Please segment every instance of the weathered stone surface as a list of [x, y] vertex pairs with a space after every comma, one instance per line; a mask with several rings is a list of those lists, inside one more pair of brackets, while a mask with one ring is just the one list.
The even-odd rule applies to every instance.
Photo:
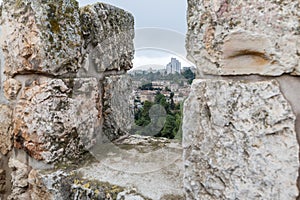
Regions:
[[9, 167], [8, 166], [8, 156], [10, 155], [4, 156], [0, 153], [0, 199], [7, 199], [11, 191], [11, 171]]
[[169, 140], [165, 138], [155, 138], [151, 137], [130, 135], [130, 136], [123, 140], [119, 141], [117, 145], [97, 145], [98, 151], [94, 150], [93, 153], [96, 158], [102, 158], [98, 162], [85, 167], [80, 168], [76, 171], [86, 179], [94, 179], [103, 182], [107, 182], [113, 185], [118, 185], [125, 188], [136, 188], [137, 193], [141, 194], [143, 197], [154, 200], [165, 199], [169, 196], [177, 197], [178, 200], [182, 199], [183, 193], [183, 174], [182, 151], [181, 144], [177, 141]]
[[12, 191], [8, 198], [8, 199], [13, 200], [36, 199], [50, 200], [52, 196], [46, 188], [40, 178], [40, 175], [37, 170], [33, 169], [30, 165], [30, 158], [25, 152], [17, 151], [13, 151], [8, 163], [10, 168], [12, 171], [11, 175], [12, 177]]
[[[73, 200], [92, 199], [109, 200], [113, 200], [117, 199], [122, 200], [126, 199], [131, 200], [148, 200], [141, 195], [137, 193], [136, 189], [127, 189], [123, 187], [116, 185], [110, 184], [107, 182], [102, 182], [94, 178], [88, 179], [83, 178], [80, 174], [75, 171], [68, 172], [63, 170], [51, 171], [41, 171], [31, 170], [35, 172], [34, 173], [35, 180], [37, 180], [39, 184], [40, 188], [43, 188], [43, 193], [47, 195], [46, 198], [53, 200], [67, 200], [71, 199]], [[31, 193], [35, 193], [37, 192], [31, 189]]]
[[4, 104], [0, 105], [0, 153], [4, 154], [5, 155], [10, 151], [13, 145], [12, 139], [13, 135], [12, 130], [12, 109], [7, 105], [2, 105]]
[[[7, 78], [3, 86], [4, 92], [9, 104], [15, 105], [13, 115], [8, 106], [0, 105], [0, 151], [5, 154], [10, 150], [14, 142], [15, 150], [9, 153], [9, 166], [0, 164], [7, 175], [12, 170], [11, 190], [10, 194], [10, 177], [6, 176], [6, 195], [0, 194], [0, 199], [9, 195], [9, 199], [50, 199], [61, 200], [77, 199], [116, 199], [119, 195], [120, 199], [145, 198], [137, 192], [133, 192], [124, 186], [98, 181], [93, 178], [85, 179], [76, 174], [80, 168], [77, 164], [84, 160], [84, 164], [88, 165], [93, 159], [85, 156], [87, 152], [106, 134], [109, 139], [115, 139], [127, 133], [133, 120], [132, 113], [130, 109], [128, 95], [131, 84], [127, 78], [119, 75], [124, 73], [132, 67], [133, 53], [134, 23], [133, 16], [121, 9], [108, 5], [100, 3], [82, 8], [79, 15], [78, 2], [71, 0], [52, 0], [48, 1], [40, 0], [21, 0], [15, 1], [3, 0], [3, 6], [0, 14], [2, 27], [1, 44], [5, 61], [4, 72]], [[178, 175], [180, 161], [176, 161], [176, 170], [164, 169], [164, 177], [172, 176], [168, 181], [179, 187], [175, 179]], [[155, 147], [147, 146], [143, 151], [160, 148], [158, 144], [154, 142]], [[2, 190], [3, 181], [0, 173], [0, 190]], [[75, 173], [70, 173], [71, 167], [76, 168]], [[158, 159], [161, 150], [155, 154]], [[113, 162], [111, 157], [106, 163]], [[169, 175], [175, 170], [176, 175]], [[102, 114], [102, 106], [106, 108]], [[146, 191], [146, 181], [143, 186]], [[143, 156], [137, 158], [143, 160]], [[158, 187], [159, 183], [153, 184]]]
[[188, 58], [198, 66], [199, 73], [218, 75], [256, 74], [277, 76], [287, 72], [296, 75], [300, 75], [300, 54], [300, 26], [299, 19], [300, 15], [299, 11], [300, 7], [299, 1], [262, 1], [258, 0], [248, 1], [231, 0], [233, 1], [217, 0], [208, 1], [200, 0], [188, 0], [188, 30], [186, 47], [188, 52]]
[[6, 174], [5, 170], [1, 169], [0, 170], [0, 193], [5, 193], [6, 187], [5, 189], [6, 185]]
[[101, 72], [115, 70], [128, 70], [132, 68], [132, 63], [134, 52], [133, 42], [134, 34], [134, 19], [132, 15], [122, 9], [107, 4], [99, 3], [87, 6], [80, 9], [80, 13], [82, 25], [82, 30], [84, 41], [84, 49], [85, 61], [84, 70], [89, 71], [93, 70], [96, 72]]
[[86, 148], [93, 144], [93, 139], [97, 133], [96, 129], [99, 125], [99, 121], [101, 117], [101, 106], [99, 101], [100, 95], [97, 80], [92, 78], [82, 79], [52, 79], [40, 77], [36, 79], [30, 79], [25, 83], [25, 87], [21, 92], [20, 97], [15, 107], [14, 124], [15, 147], [25, 150], [33, 157], [38, 160], [44, 160], [49, 163], [51, 162], [72, 159], [77, 159]]
[[8, 162], [9, 166], [13, 171], [11, 174], [12, 178], [12, 192], [8, 199], [15, 200], [30, 199], [30, 195], [28, 192], [28, 185], [29, 187], [28, 179], [28, 175], [30, 171], [29, 167], [25, 163], [13, 158], [10, 158], [9, 163]]
[[118, 200], [145, 200], [142, 196], [135, 194], [137, 192], [134, 190], [129, 190], [122, 192], [118, 194], [117, 199]]
[[19, 92], [22, 86], [20, 82], [15, 79], [11, 78], [7, 79], [4, 83], [3, 88], [5, 97], [9, 100], [14, 100], [16, 99]]
[[2, 21], [2, 28], [1, 43], [5, 58], [5, 74], [12, 76], [16, 74], [36, 73], [40, 73], [52, 75], [61, 75], [69, 73], [73, 73], [77, 71], [79, 67], [79, 63], [81, 42], [81, 34], [79, 14], [78, 2], [71, 0], [53, 0], [47, 1], [37, 0], [20, 0], [16, 1], [4, 0], [3, 4], [1, 17]]
[[185, 103], [183, 125], [183, 138], [185, 173], [184, 178], [184, 185], [187, 199], [287, 199], [296, 199], [298, 192], [296, 184], [298, 175], [299, 160], [298, 155], [299, 150], [295, 130], [295, 117], [290, 106], [283, 96], [276, 81], [269, 81], [249, 83], [237, 81], [207, 80], [195, 80], [193, 84], [191, 94]]
[[30, 186], [29, 192], [32, 200], [41, 200], [39, 199], [46, 200], [54, 200], [53, 196], [47, 188], [45, 186], [43, 181], [42, 183], [41, 175], [38, 170], [32, 169], [28, 175], [28, 182]]
[[133, 124], [134, 124], [133, 110], [131, 106], [131, 102], [132, 98], [131, 97], [132, 85], [130, 77], [126, 75], [121, 75], [119, 76], [112, 76], [104, 78], [103, 87], [103, 116], [104, 120], [103, 125], [103, 132], [108, 138], [112, 140], [117, 138], [122, 135], [129, 134]]

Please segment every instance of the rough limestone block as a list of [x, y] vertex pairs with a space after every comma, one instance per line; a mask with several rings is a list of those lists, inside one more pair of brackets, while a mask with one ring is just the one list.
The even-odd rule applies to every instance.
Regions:
[[276, 81], [252, 82], [239, 82], [216, 80], [194, 80], [191, 93], [184, 106], [183, 132], [184, 162], [185, 167], [184, 184], [187, 199], [195, 200], [236, 199], [283, 199], [287, 200], [296, 198], [299, 192], [296, 185], [297, 181], [299, 164], [298, 154], [299, 150], [295, 130], [295, 117], [290, 106], [282, 94]]
[[[116, 144], [111, 144], [115, 147], [108, 150], [107, 146], [96, 146], [103, 150], [97, 152], [103, 155], [103, 159], [90, 163], [86, 163], [82, 166], [79, 162], [76, 169], [62, 169], [52, 170], [54, 169], [44, 170], [34, 169], [27, 173], [29, 187], [23, 188], [28, 191], [20, 190], [24, 193], [30, 194], [31, 199], [42, 199], [65, 200], [73, 199], [80, 200], [87, 196], [91, 199], [106, 199], [121, 200], [125, 199], [144, 200], [183, 200], [183, 186], [182, 181], [183, 177], [182, 160], [182, 147], [180, 141], [169, 140], [165, 138], [156, 138], [144, 136], [135, 136], [131, 135]], [[15, 156], [11, 161], [11, 166], [14, 166], [20, 172], [23, 167], [22, 163], [27, 163], [22, 160], [22, 157], [17, 160]], [[25, 178], [20, 177], [21, 180]]]
[[132, 100], [130, 91], [132, 91], [132, 83], [130, 77], [126, 75], [118, 75], [116, 76], [112, 76], [104, 78], [103, 87], [103, 116], [104, 120], [103, 125], [103, 133], [111, 140], [115, 139], [122, 135], [129, 134], [131, 129], [134, 122], [133, 110], [131, 106], [131, 102]]
[[5, 74], [12, 76], [16, 74], [35, 73], [39, 73], [53, 75], [61, 75], [69, 73], [73, 73], [77, 71], [79, 67], [79, 63], [81, 42], [81, 34], [79, 14], [78, 2], [73, 0], [19, 0], [15, 1], [7, 0], [3, 0], [3, 4], [1, 17], [2, 21], [2, 28], [1, 43], [5, 58]]
[[29, 185], [28, 180], [28, 175], [30, 171], [30, 168], [23, 162], [19, 160], [12, 158], [10, 158], [8, 164], [9, 166], [12, 170], [11, 176], [12, 180], [11, 179], [12, 185], [12, 190], [10, 196], [7, 198], [10, 200], [15, 200], [30, 199], [30, 195], [27, 190]]
[[15, 100], [17, 97], [20, 90], [22, 86], [21, 82], [18, 81], [18, 80], [11, 78], [10, 78], [6, 80], [5, 79], [3, 87], [4, 95], [8, 100]]
[[102, 154], [102, 158], [99, 162], [76, 169], [77, 174], [81, 174], [84, 179], [106, 182], [126, 188], [135, 188], [137, 192], [147, 199], [156, 200], [183, 200], [183, 174], [182, 149], [181, 143], [179, 141], [169, 140], [165, 138], [157, 138], [145, 136], [131, 135], [120, 142], [113, 148], [108, 148], [102, 147], [103, 151], [101, 153], [100, 146], [98, 153]]
[[85, 62], [84, 69], [87, 71], [101, 72], [115, 70], [128, 70], [132, 68], [132, 62], [134, 54], [133, 37], [134, 39], [134, 19], [132, 15], [122, 9], [107, 4], [99, 3], [87, 6], [80, 9], [80, 15], [82, 23], [82, 30], [84, 41], [84, 46]]
[[20, 149], [24, 149], [29, 155], [38, 160], [44, 160], [48, 163], [65, 160], [78, 158], [84, 150], [93, 144], [93, 139], [97, 133], [97, 129], [101, 115], [101, 106], [99, 102], [100, 97], [97, 79], [92, 78], [82, 79], [65, 79], [31, 78], [25, 82], [25, 87], [21, 91], [20, 98], [16, 104], [15, 113], [13, 117], [14, 125], [14, 130], [13, 130], [15, 142], [14, 146]]
[[4, 156], [5, 155], [11, 150], [13, 145], [12, 138], [13, 137], [12, 130], [12, 109], [7, 105], [2, 105], [4, 104], [0, 105], [0, 154], [1, 152]]
[[207, 1], [203, 0], [188, 0], [188, 23], [187, 44], [188, 58], [197, 65], [199, 73], [218, 75], [256, 74], [276, 76], [285, 73], [290, 73], [294, 75], [300, 75], [300, 25], [299, 21], [300, 13], [300, 5], [298, 1], [266, 1], [254, 0], [250, 1], [230, 0], [232, 1], [218, 0]]

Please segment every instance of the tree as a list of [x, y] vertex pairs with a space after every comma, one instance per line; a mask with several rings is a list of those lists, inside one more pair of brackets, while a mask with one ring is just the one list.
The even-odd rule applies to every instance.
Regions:
[[155, 96], [155, 102], [156, 104], [160, 104], [161, 100], [166, 97], [158, 91]]
[[171, 92], [170, 95], [170, 109], [173, 110], [175, 109], [175, 104], [173, 99], [174, 95], [174, 92]]
[[158, 91], [156, 94], [155, 99], [155, 104], [158, 104], [164, 107], [167, 113], [170, 113], [170, 105], [167, 101], [166, 97]]
[[188, 79], [189, 84], [193, 83], [192, 82], [195, 78], [195, 73], [193, 73], [191, 69], [188, 69], [184, 71], [182, 75], [187, 79]]
[[149, 114], [149, 110], [150, 110], [153, 104], [153, 103], [149, 101], [145, 101], [142, 109], [138, 111], [137, 112], [135, 115], [135, 121], [136, 125], [140, 126], [144, 126], [148, 125], [151, 121]]
[[164, 137], [168, 138], [173, 139], [175, 135], [174, 136], [174, 131], [173, 131], [176, 124], [176, 122], [175, 124], [176, 118], [172, 115], [167, 115], [166, 120], [164, 127], [161, 132], [162, 133], [160, 133], [162, 137]]

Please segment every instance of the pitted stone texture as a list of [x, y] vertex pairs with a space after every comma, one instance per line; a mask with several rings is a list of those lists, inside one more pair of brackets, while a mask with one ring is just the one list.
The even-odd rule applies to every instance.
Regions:
[[184, 183], [187, 199], [197, 200], [232, 199], [294, 199], [298, 196], [297, 182], [299, 163], [298, 154], [299, 150], [295, 130], [295, 117], [290, 106], [283, 96], [276, 81], [270, 81], [250, 83], [216, 80], [195, 80], [192, 86], [192, 91], [184, 106], [183, 133], [184, 160], [185, 168]]
[[28, 175], [30, 171], [29, 167], [23, 162], [19, 160], [12, 158], [10, 158], [9, 161], [9, 166], [12, 170], [11, 177], [12, 175], [12, 192], [8, 198], [10, 200], [15, 200], [30, 199], [30, 194], [28, 191], [28, 185], [29, 187], [28, 179]]
[[[83, 179], [82, 176], [74, 171], [69, 172], [60, 170], [55, 171], [51, 170], [52, 171], [35, 171], [34, 175], [38, 180], [42, 189], [43, 187], [44, 194], [48, 194], [48, 198], [52, 200], [78, 200], [87, 199], [107, 200], [117, 200], [115, 199], [123, 200], [127, 199], [135, 200], [133, 199], [127, 197], [142, 197], [134, 190], [128, 191], [128, 195], [124, 196], [121, 194], [127, 194], [127, 190], [124, 188], [117, 185], [112, 185], [106, 182], [102, 182], [94, 178], [88, 179]], [[144, 198], [140, 199], [136, 200], [144, 200]], [[39, 199], [46, 199], [44, 198], [36, 198]], [[122, 198], [116, 198], [120, 196]], [[35, 193], [37, 191], [32, 191]]]
[[78, 72], [79, 64], [81, 41], [81, 31], [80, 26], [78, 2], [71, 0], [52, 0], [48, 1], [42, 0], [20, 0], [16, 1], [4, 0], [2, 10], [2, 28], [1, 43], [5, 59], [5, 74], [12, 76], [16, 74], [36, 73], [40, 73], [52, 75], [60, 75]]
[[39, 175], [36, 170], [32, 169], [28, 164], [28, 156], [25, 154], [21, 155], [17, 155], [19, 156], [12, 155], [12, 156], [9, 160], [9, 166], [12, 170], [11, 177], [12, 175], [12, 192], [7, 199], [12, 200], [36, 199], [50, 200], [51, 198], [51, 194], [47, 192], [47, 191], [44, 185], [41, 181]]
[[45, 186], [43, 181], [42, 180], [41, 175], [38, 170], [32, 169], [28, 175], [28, 182], [30, 186], [30, 188], [29, 192], [32, 200], [37, 200], [41, 199], [46, 200], [50, 200], [55, 199], [51, 193]]
[[12, 149], [13, 143], [12, 139], [13, 135], [12, 130], [12, 109], [7, 105], [2, 105], [4, 104], [0, 105], [0, 154], [1, 152], [4, 156], [5, 155]]
[[122, 135], [129, 134], [133, 124], [134, 124], [133, 109], [131, 106], [131, 102], [132, 98], [131, 99], [132, 83], [130, 77], [127, 75], [121, 75], [119, 76], [114, 76], [106, 77], [103, 84], [104, 95], [103, 96], [103, 116], [104, 120], [103, 125], [103, 131], [106, 136], [111, 140], [115, 139]]
[[127, 190], [129, 191], [125, 191], [118, 194], [117, 199], [118, 200], [145, 200], [142, 196], [135, 194], [135, 191], [133, 190]]
[[134, 54], [133, 37], [134, 39], [134, 19], [131, 14], [119, 8], [107, 4], [97, 3], [96, 4], [87, 6], [80, 9], [80, 13], [82, 24], [82, 29], [84, 40], [84, 46], [85, 60], [84, 69], [87, 71], [101, 72], [115, 70], [128, 70], [132, 68], [132, 62]]
[[15, 100], [17, 97], [20, 90], [22, 86], [22, 85], [18, 80], [11, 78], [7, 79], [4, 83], [3, 88], [5, 97], [9, 100]]
[[6, 192], [6, 171], [2, 169], [0, 169], [0, 194], [2, 194]]
[[102, 159], [88, 166], [85, 166], [77, 170], [77, 173], [83, 175], [83, 178], [96, 180], [127, 188], [135, 188], [137, 193], [141, 194], [145, 199], [158, 200], [182, 200], [183, 192], [183, 174], [182, 149], [181, 142], [174, 140], [169, 140], [165, 138], [156, 138], [145, 136], [131, 135], [109, 149], [104, 147], [98, 146], [99, 150], [98, 153], [101, 154]]
[[285, 73], [290, 73], [296, 75], [300, 75], [300, 54], [300, 26], [299, 19], [300, 15], [299, 11], [300, 7], [299, 1], [289, 1], [285, 0], [281, 1], [263, 1], [257, 0], [249, 1], [231, 0], [233, 1], [219, 0], [206, 1], [204, 0], [188, 0], [188, 25], [187, 44], [188, 58], [197, 65], [199, 73], [218, 75], [256, 74], [276, 76]]
[[39, 78], [29, 80], [25, 83], [25, 87], [21, 92], [20, 97], [15, 107], [14, 124], [15, 147], [26, 150], [29, 155], [38, 160], [44, 160], [48, 163], [71, 159], [77, 159], [86, 148], [93, 144], [93, 139], [97, 133], [97, 126], [99, 126], [99, 121], [101, 117], [101, 107], [99, 104], [100, 95], [97, 80], [92, 78], [84, 79], [67, 79], [63, 80], [59, 79]]

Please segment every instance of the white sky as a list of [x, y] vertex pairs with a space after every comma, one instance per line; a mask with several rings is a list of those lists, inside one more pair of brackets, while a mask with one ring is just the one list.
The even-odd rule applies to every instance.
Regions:
[[[136, 28], [151, 27], [157, 27], [175, 30], [183, 34], [187, 33], [186, 32], [186, 18], [187, 0], [103, 0], [99, 2], [102, 2], [107, 3], [124, 9], [128, 11], [134, 15], [135, 19]], [[90, 0], [79, 0], [80, 6], [95, 3], [100, 1]]]

